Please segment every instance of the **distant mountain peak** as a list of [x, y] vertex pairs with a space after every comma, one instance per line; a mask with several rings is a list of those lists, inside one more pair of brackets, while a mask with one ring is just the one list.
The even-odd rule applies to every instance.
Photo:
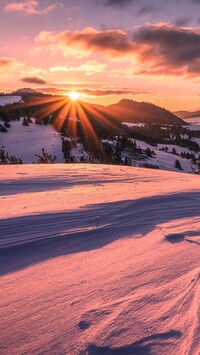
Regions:
[[191, 111], [187, 111], [181, 110], [183, 111], [178, 111], [174, 112], [177, 116], [183, 119], [191, 118], [195, 118], [200, 117], [200, 110]]

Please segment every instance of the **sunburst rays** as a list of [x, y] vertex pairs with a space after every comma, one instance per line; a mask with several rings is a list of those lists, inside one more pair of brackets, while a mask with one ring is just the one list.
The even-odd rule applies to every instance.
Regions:
[[101, 138], [98, 135], [100, 129], [106, 129], [111, 132], [115, 130], [116, 132], [117, 125], [112, 122], [110, 117], [106, 117], [106, 114], [96, 105], [88, 104], [78, 99], [79, 95], [74, 93], [73, 97], [69, 96], [49, 97], [31, 97], [31, 99], [26, 98], [24, 103], [16, 104], [15, 107], [25, 112], [30, 108], [30, 112], [34, 112], [38, 123], [48, 121], [54, 126], [57, 131], [62, 132], [65, 136], [69, 136], [75, 144], [79, 137], [80, 131], [84, 139], [85, 146], [91, 151], [91, 149], [98, 151], [98, 156], [102, 158], [105, 162], [107, 159], [103, 146]]

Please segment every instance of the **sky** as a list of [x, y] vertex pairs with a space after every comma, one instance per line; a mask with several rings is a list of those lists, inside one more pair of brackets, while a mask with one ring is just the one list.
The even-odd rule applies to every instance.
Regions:
[[46, 92], [66, 95], [71, 91], [78, 91], [81, 95], [82, 100], [107, 105], [125, 98], [133, 99], [137, 101], [148, 101], [171, 110], [192, 110], [200, 108], [200, 0], [139, 0], [28, 0], [22, 1], [0, 0], [0, 91], [9, 92], [19, 88], [30, 87]]

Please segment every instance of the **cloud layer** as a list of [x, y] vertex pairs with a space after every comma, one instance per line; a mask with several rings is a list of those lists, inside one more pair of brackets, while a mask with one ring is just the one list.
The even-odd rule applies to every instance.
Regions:
[[40, 32], [35, 41], [41, 45], [49, 45], [49, 48], [53, 51], [61, 50], [65, 56], [71, 56], [82, 57], [87, 56], [96, 51], [103, 53], [111, 57], [118, 56], [125, 56], [133, 50], [133, 43], [124, 31], [118, 29], [114, 30], [110, 30], [98, 31], [92, 27], [88, 27], [80, 31], [66, 31], [60, 32], [56, 34], [51, 32], [45, 31]]
[[58, 8], [63, 6], [63, 4], [62, 3], [58, 3], [52, 4], [42, 9], [39, 8], [39, 2], [35, 0], [28, 0], [24, 2], [12, 2], [6, 5], [4, 10], [6, 11], [4, 12], [22, 12], [26, 13], [30, 15], [41, 15], [46, 14], [51, 11], [55, 10]]
[[187, 73], [194, 74], [200, 72], [200, 30], [195, 31], [190, 29], [181, 29], [175, 26], [171, 26], [167, 24], [162, 25], [148, 25], [138, 28], [133, 34], [133, 40], [138, 48], [141, 62], [151, 65], [149, 70], [155, 73], [160, 71], [164, 73], [177, 73], [183, 70]]
[[68, 87], [64, 88], [58, 87], [50, 87], [38, 88], [39, 91], [42, 91], [48, 93], [56, 94], [60, 95], [69, 93], [75, 89], [81, 94], [85, 96], [96, 97], [115, 96], [119, 96], [134, 95], [134, 96], [138, 95], [142, 95], [148, 93], [148, 91], [139, 90], [135, 90], [130, 88], [124, 87], [117, 88], [109, 87], [103, 87], [98, 89], [85, 87], [77, 87], [77, 88], [73, 86], [74, 87]]
[[[200, 73], [200, 30], [196, 30], [188, 28], [181, 28], [167, 24], [159, 24], [155, 25], [146, 25], [136, 28], [130, 33], [117, 29], [98, 31], [90, 27], [86, 28], [81, 31], [66, 31], [55, 33], [42, 31], [35, 40], [43, 47], [53, 51], [57, 51], [61, 52], [67, 57], [71, 55], [78, 58], [89, 56], [94, 53], [98, 53], [112, 60], [121, 60], [125, 58], [136, 63], [135, 68], [135, 73], [158, 74], [164, 74], [179, 75], [180, 73], [188, 75], [194, 75]], [[93, 63], [93, 69], [98, 66], [96, 61], [90, 61], [90, 67]]]
[[[23, 62], [18, 61], [14, 58], [6, 57], [0, 57], [0, 81], [4, 81], [5, 80], [9, 81], [13, 78], [18, 81], [22, 79], [25, 82], [40, 84], [46, 84], [46, 82], [41, 76], [44, 71], [44, 70], [30, 66], [27, 65]], [[28, 81], [29, 79], [33, 81]]]

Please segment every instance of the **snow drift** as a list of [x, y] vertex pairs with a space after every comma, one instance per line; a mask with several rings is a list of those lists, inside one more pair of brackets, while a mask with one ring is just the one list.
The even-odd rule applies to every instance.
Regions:
[[40, 353], [59, 354], [199, 354], [200, 342], [199, 328], [200, 324], [199, 309], [200, 285], [199, 247], [200, 243], [200, 188], [199, 176], [137, 168], [100, 165], [37, 165], [5, 166], [0, 168], [0, 217], [0, 269], [1, 273], [0, 326], [0, 354], [36, 354]]

